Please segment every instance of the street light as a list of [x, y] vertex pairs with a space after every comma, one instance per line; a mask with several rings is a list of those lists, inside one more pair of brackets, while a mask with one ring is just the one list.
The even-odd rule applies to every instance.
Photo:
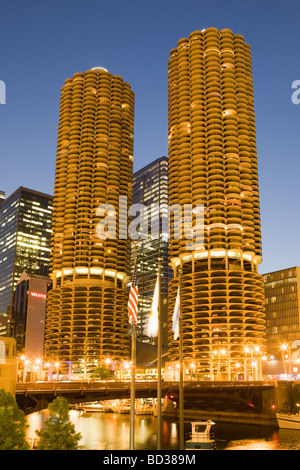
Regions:
[[[246, 346], [244, 347], [244, 351], [246, 355], [244, 363], [244, 373], [245, 379], [246, 381], [248, 376], [247, 363], [247, 355], [250, 354], [251, 364], [250, 362], [251, 370], [251, 380], [254, 380], [254, 369], [255, 371], [255, 378], [257, 381], [258, 377], [258, 373], [260, 372], [260, 379], [262, 375], [261, 365], [262, 367], [262, 362], [263, 358], [260, 359], [260, 362], [258, 357], [256, 362], [254, 359], [254, 354], [258, 355], [261, 351], [261, 347], [257, 345], [252, 347]], [[258, 365], [258, 364], [260, 364], [260, 371]]]
[[213, 354], [218, 356], [218, 361], [217, 376], [217, 380], [221, 380], [221, 355], [224, 356], [226, 355], [226, 350], [224, 349], [220, 349], [222, 350], [217, 350], [213, 351]]
[[[291, 353], [290, 346], [287, 344], [282, 344], [280, 347], [282, 355], [283, 365], [284, 363], [284, 368], [286, 375], [291, 374]], [[287, 370], [284, 354], [285, 351], [289, 352], [288, 353], [286, 356], [286, 357], [289, 361], [289, 373]]]
[[193, 380], [193, 377], [195, 373], [195, 367], [196, 367], [194, 363], [192, 363], [190, 364], [191, 372], [191, 380]]
[[56, 379], [58, 382], [59, 378], [59, 363], [57, 362], [56, 361], [55, 366], [57, 371], [57, 375]]

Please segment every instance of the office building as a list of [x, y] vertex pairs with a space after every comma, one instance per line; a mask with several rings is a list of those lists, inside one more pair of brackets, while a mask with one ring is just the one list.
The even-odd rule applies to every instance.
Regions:
[[[83, 364], [87, 373], [106, 357], [117, 361], [130, 356], [130, 341], [127, 311], [128, 293], [126, 289], [130, 278], [130, 240], [124, 228], [127, 222], [127, 212], [119, 201], [122, 196], [130, 207], [132, 200], [134, 104], [134, 94], [129, 84], [120, 77], [112, 75], [100, 66], [84, 73], [77, 73], [71, 78], [66, 80], [61, 92], [53, 213], [53, 234], [51, 244], [51, 276], [54, 288], [48, 293], [45, 338], [45, 358], [60, 362], [60, 371], [77, 369]], [[105, 218], [108, 224], [100, 226]]]
[[178, 359], [178, 341], [172, 340], [171, 321], [181, 273], [181, 307], [183, 322], [183, 346], [185, 363], [194, 363], [198, 377], [212, 379], [218, 377], [230, 379], [240, 376], [249, 377], [250, 360], [246, 361], [244, 349], [262, 351], [265, 343], [264, 285], [262, 276], [258, 274], [257, 268], [261, 261], [261, 232], [252, 72], [250, 47], [241, 35], [235, 35], [228, 29], [211, 28], [191, 33], [189, 37], [181, 39], [170, 54], [169, 67], [169, 204], [192, 205], [192, 241], [185, 234], [181, 239], [176, 236], [175, 224], [171, 222], [170, 258], [174, 271], [174, 277], [169, 286], [170, 349], [173, 360]]
[[[266, 334], [267, 350], [269, 354], [273, 355], [278, 359], [282, 359], [282, 355], [291, 354], [299, 349], [300, 341], [300, 267], [293, 267], [268, 273], [264, 275], [265, 289]], [[298, 354], [296, 358], [298, 361]]]
[[49, 277], [34, 275], [30, 275], [25, 272], [23, 272], [16, 286], [14, 296], [14, 331], [13, 335], [16, 340], [17, 355], [25, 355], [28, 360], [43, 360], [46, 306], [47, 294], [51, 287], [51, 282]]
[[[172, 277], [172, 270], [169, 265], [168, 248], [169, 241], [168, 224], [168, 157], [162, 156], [138, 171], [133, 176], [133, 204], [141, 205], [146, 209], [145, 218], [145, 225], [141, 223], [140, 236], [137, 245], [137, 274], [139, 293], [137, 339], [145, 342], [156, 341], [147, 335], [147, 324], [150, 314], [157, 276], [158, 268], [158, 260], [161, 259], [161, 297], [162, 319], [162, 342], [163, 346], [167, 346], [167, 306], [168, 284]], [[132, 251], [132, 268], [134, 257], [134, 248]]]
[[32, 274], [47, 276], [49, 271], [50, 259], [50, 247], [51, 229], [53, 196], [26, 188], [21, 187], [8, 197], [2, 205], [0, 219], [0, 301], [1, 335], [11, 335], [13, 327], [13, 294], [17, 283], [23, 271]]

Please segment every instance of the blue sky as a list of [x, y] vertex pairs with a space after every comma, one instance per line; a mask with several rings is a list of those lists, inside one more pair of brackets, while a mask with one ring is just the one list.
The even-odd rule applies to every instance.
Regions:
[[0, 105], [1, 138], [0, 143], [0, 187], [8, 196], [21, 185], [53, 195], [60, 90], [65, 80], [77, 72], [83, 72], [95, 66], [102, 66], [130, 83], [135, 94], [135, 106], [134, 169], [137, 170], [162, 155], [167, 155], [167, 71], [170, 50], [176, 46], [179, 39], [186, 37], [193, 31], [211, 27], [232, 29], [235, 34], [242, 34], [252, 50], [255, 107], [263, 240], [263, 263], [259, 270], [263, 273], [300, 264], [300, 224], [299, 143], [300, 105], [294, 105], [291, 100], [293, 80], [300, 80], [300, 31], [299, 24], [300, 4], [298, 0], [223, 1], [181, 0], [88, 0], [12, 1], [1, 4], [0, 55], [0, 79], [6, 83], [6, 105]]

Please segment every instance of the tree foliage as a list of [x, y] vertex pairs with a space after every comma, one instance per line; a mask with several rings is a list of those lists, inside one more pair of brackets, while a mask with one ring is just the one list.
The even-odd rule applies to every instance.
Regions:
[[28, 450], [30, 447], [26, 440], [26, 429], [27, 427], [25, 415], [23, 411], [19, 409], [15, 398], [11, 393], [7, 392], [3, 389], [0, 389], [0, 450]]
[[76, 450], [78, 447], [78, 443], [81, 438], [81, 434], [75, 432], [75, 427], [69, 420], [69, 403], [62, 397], [58, 397], [48, 406], [49, 416], [46, 420], [42, 429], [36, 432], [36, 433], [40, 439], [36, 450]]
[[98, 366], [100, 367], [95, 368], [90, 377], [92, 379], [109, 380], [113, 378], [114, 376], [113, 372], [109, 369], [103, 366]]

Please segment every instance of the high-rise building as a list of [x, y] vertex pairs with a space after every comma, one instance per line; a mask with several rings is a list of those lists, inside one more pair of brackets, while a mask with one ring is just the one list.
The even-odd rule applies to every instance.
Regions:
[[[119, 197], [124, 198], [130, 207], [132, 199], [134, 104], [134, 94], [129, 84], [123, 81], [121, 77], [112, 75], [106, 70], [99, 67], [75, 75], [66, 81], [61, 91], [54, 197], [51, 275], [54, 289], [49, 292], [47, 306], [45, 340], [45, 358], [59, 361], [62, 372], [67, 366], [78, 368], [83, 363], [87, 372], [95, 367], [96, 362], [108, 357], [114, 360], [130, 357], [130, 343], [127, 307], [128, 294], [126, 289], [130, 276], [130, 240], [124, 228], [127, 222], [127, 211], [121, 203], [119, 213]], [[100, 228], [104, 216], [107, 221], [107, 226]]]
[[1, 211], [1, 207], [5, 200], [5, 193], [4, 191], [0, 191], [0, 209]]
[[[191, 250], [184, 235], [180, 240], [174, 236], [175, 227], [172, 223], [170, 254], [174, 275], [169, 287], [169, 317], [171, 321], [181, 271], [181, 309], [183, 321], [183, 349], [185, 363], [193, 362], [201, 377], [213, 378], [217, 376], [231, 379], [239, 373], [248, 378], [249, 372], [241, 365], [250, 364], [245, 357], [244, 347], [263, 351], [265, 333], [263, 277], [257, 273], [261, 260], [261, 233], [252, 71], [250, 47], [241, 35], [234, 35], [230, 29], [210, 29], [192, 32], [189, 37], [181, 39], [170, 54], [169, 67], [169, 204], [192, 205], [192, 234], [200, 240], [199, 233], [203, 231], [203, 243], [195, 243]], [[178, 359], [178, 341], [174, 341], [170, 329], [170, 351], [173, 359]], [[204, 213], [203, 219], [197, 218], [198, 211]]]
[[[158, 263], [159, 257], [161, 264], [161, 297], [162, 319], [162, 342], [163, 346], [167, 346], [167, 308], [168, 284], [172, 276], [172, 271], [169, 265], [168, 247], [169, 243], [168, 223], [168, 157], [162, 156], [138, 171], [133, 176], [133, 204], [142, 205], [145, 212], [145, 224], [141, 223], [140, 237], [137, 246], [137, 274], [139, 293], [137, 339], [145, 342], [149, 342], [150, 338], [147, 334], [147, 324], [149, 317], [156, 283], [158, 268]], [[132, 250], [132, 262], [134, 259], [134, 250]]]
[[[294, 344], [299, 348], [300, 342], [300, 267], [293, 267], [268, 273], [264, 275], [265, 288], [266, 318], [266, 340], [268, 353], [275, 356], [280, 359], [283, 350], [281, 346], [285, 345], [291, 349]], [[286, 349], [285, 354], [289, 352]]]
[[13, 335], [16, 340], [17, 353], [25, 355], [27, 359], [37, 359], [42, 360], [44, 347], [44, 338], [47, 294], [51, 287], [51, 282], [49, 277], [30, 274], [23, 272], [16, 286], [14, 297], [14, 331]]
[[0, 334], [11, 334], [11, 328], [13, 328], [13, 294], [17, 283], [23, 271], [32, 274], [47, 276], [49, 271], [50, 259], [50, 246], [53, 196], [29, 189], [21, 187], [2, 203], [0, 218], [0, 306], [1, 328]]

